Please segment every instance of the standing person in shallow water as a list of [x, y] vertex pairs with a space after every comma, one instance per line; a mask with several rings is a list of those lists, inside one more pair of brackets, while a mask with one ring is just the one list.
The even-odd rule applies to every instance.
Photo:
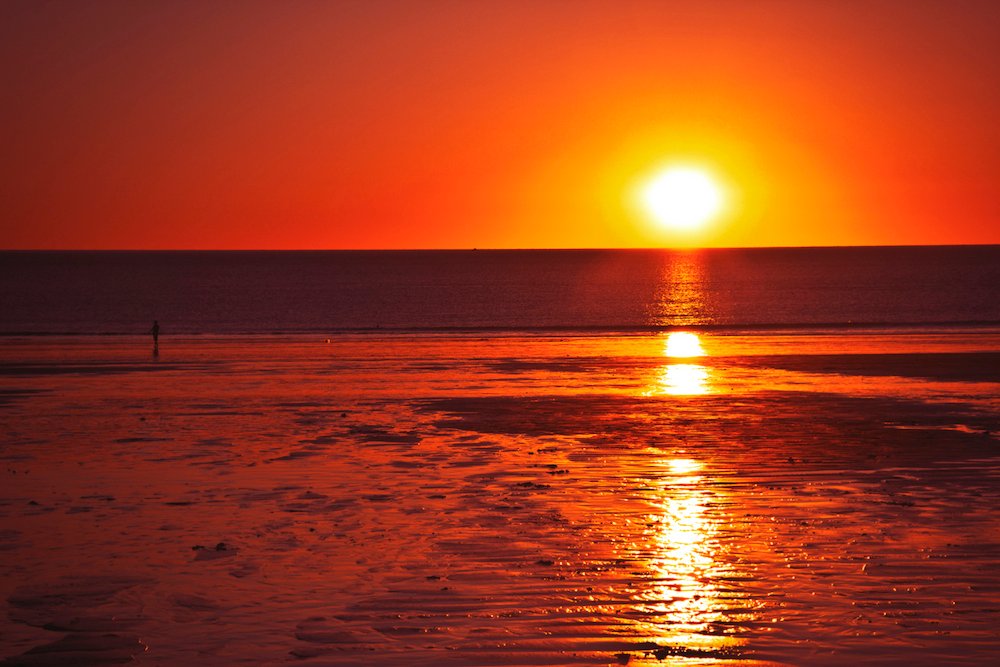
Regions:
[[149, 332], [152, 335], [154, 344], [154, 353], [158, 353], [158, 339], [160, 328], [157, 320], [155, 320]]

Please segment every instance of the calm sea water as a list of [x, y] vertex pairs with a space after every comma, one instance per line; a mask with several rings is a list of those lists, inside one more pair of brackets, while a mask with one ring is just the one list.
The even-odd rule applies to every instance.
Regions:
[[691, 251], [641, 250], [217, 252], [0, 252], [0, 333], [120, 334], [144, 333], [158, 318], [165, 334], [337, 332], [361, 330], [537, 330], [556, 329], [627, 330], [673, 326], [750, 328], [820, 326], [1000, 323], [1000, 246], [774, 249], [730, 249]]

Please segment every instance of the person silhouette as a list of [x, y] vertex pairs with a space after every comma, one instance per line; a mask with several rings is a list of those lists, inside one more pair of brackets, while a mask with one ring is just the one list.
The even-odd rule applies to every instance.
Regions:
[[157, 320], [154, 320], [153, 324], [149, 332], [152, 335], [154, 344], [154, 352], [158, 352], [158, 339], [160, 328]]

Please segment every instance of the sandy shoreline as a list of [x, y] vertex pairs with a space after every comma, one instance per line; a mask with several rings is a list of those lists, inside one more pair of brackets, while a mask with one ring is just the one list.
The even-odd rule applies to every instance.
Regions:
[[701, 336], [706, 357], [665, 358], [663, 337], [360, 337], [343, 340], [164, 340], [155, 361], [141, 340], [17, 340], [0, 346], [0, 455], [5, 483], [0, 494], [0, 657], [9, 665], [104, 664], [457, 664], [844, 664], [982, 664], [1000, 659], [997, 570], [1000, 566], [1000, 335], [980, 332], [945, 335]]

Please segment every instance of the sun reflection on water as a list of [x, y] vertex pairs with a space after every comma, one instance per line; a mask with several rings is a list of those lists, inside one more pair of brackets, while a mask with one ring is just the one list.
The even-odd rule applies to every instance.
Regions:
[[[708, 367], [699, 364], [684, 362], [686, 363], [671, 363], [662, 367], [654, 383], [644, 394], [648, 396], [662, 394], [681, 396], [706, 394], [710, 392], [710, 373]], [[666, 338], [664, 345], [664, 356], [669, 358], [688, 359], [705, 356], [706, 353], [697, 334], [690, 332], [672, 332]]]
[[670, 333], [667, 337], [664, 348], [665, 350], [664, 354], [668, 357], [697, 357], [706, 355], [702, 346], [700, 340], [697, 334], [690, 332], [678, 331]]
[[708, 278], [705, 253], [697, 251], [675, 251], [666, 255], [662, 278], [658, 286], [656, 297], [649, 306], [649, 323], [658, 326], [688, 326], [713, 322], [713, 308], [706, 299], [705, 285]]
[[665, 367], [660, 378], [660, 393], [672, 395], [699, 395], [708, 393], [708, 372], [705, 367], [694, 364], [673, 364]]
[[648, 517], [650, 559], [648, 563], [651, 586], [644, 590], [638, 600], [640, 609], [649, 618], [646, 630], [660, 642], [666, 641], [673, 646], [716, 655], [734, 650], [745, 642], [727, 631], [730, 623], [747, 614], [734, 614], [734, 607], [744, 603], [734, 591], [726, 590], [719, 580], [732, 575], [732, 566], [726, 562], [718, 534], [721, 517], [714, 512], [719, 500], [709, 485], [703, 484], [703, 464], [695, 459], [677, 458], [662, 461], [663, 471], [659, 487], [660, 496], [655, 513]]
[[701, 463], [693, 459], [685, 459], [680, 458], [676, 459], [671, 459], [666, 463], [670, 472], [676, 475], [687, 475], [699, 471], [702, 467]]

